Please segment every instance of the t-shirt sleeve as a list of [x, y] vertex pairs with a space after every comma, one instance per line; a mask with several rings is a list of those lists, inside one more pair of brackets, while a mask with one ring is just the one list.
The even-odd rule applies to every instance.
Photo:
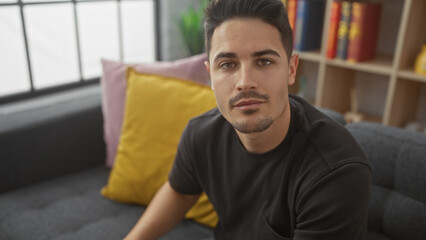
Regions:
[[331, 171], [322, 177], [305, 191], [301, 196], [296, 207], [296, 211], [298, 211], [297, 224], [294, 233], [294, 240], [309, 239], [325, 239], [329, 240], [336, 239], [365, 239], [366, 235], [368, 211], [370, 195], [371, 177], [371, 170], [367, 165], [360, 163], [348, 163]]
[[193, 148], [193, 137], [190, 130], [190, 124], [185, 129], [181, 137], [178, 147], [174, 162], [171, 170], [169, 174], [169, 182], [172, 188], [177, 191], [184, 194], [199, 194], [203, 191], [199, 183], [196, 173], [194, 158], [195, 158]]

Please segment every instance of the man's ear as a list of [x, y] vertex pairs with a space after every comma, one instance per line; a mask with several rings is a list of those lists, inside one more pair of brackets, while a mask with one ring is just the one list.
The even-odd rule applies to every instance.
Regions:
[[[206, 70], [209, 74], [210, 80], [211, 81], [211, 77], [210, 68], [209, 61], [205, 61], [204, 63]], [[214, 88], [212, 82], [211, 83], [210, 86], [211, 84], [211, 89], [214, 90]]]
[[296, 74], [299, 61], [299, 59], [297, 54], [293, 54], [290, 59], [289, 64], [289, 75], [288, 84], [289, 86], [294, 84], [296, 79]]
[[210, 66], [208, 61], [205, 61], [204, 64], [207, 72], [210, 73]]

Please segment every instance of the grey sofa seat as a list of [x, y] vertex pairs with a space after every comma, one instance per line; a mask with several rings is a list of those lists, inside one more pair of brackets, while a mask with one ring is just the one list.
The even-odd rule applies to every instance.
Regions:
[[[0, 239], [21, 240], [26, 240], [30, 239], [39, 240], [49, 239], [56, 240], [99, 239], [122, 239], [130, 230], [144, 211], [144, 207], [136, 205], [118, 203], [104, 198], [100, 194], [100, 189], [106, 184], [109, 170], [102, 165], [94, 168], [24, 188], [4, 194], [0, 196]], [[168, 240], [202, 239], [213, 235], [212, 229], [186, 220], [161, 239]]]
[[358, 141], [368, 157], [373, 169], [373, 181], [369, 211], [368, 228], [369, 230], [368, 239], [372, 240], [381, 239], [404, 240], [422, 240], [426, 239], [426, 135], [418, 133], [414, 133], [393, 127], [385, 126], [379, 124], [363, 122], [364, 123], [350, 124], [346, 126]]

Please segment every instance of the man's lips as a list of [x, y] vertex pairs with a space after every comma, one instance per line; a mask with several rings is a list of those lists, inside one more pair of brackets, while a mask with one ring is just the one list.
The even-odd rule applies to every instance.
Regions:
[[261, 104], [268, 102], [269, 98], [269, 96], [265, 94], [261, 94], [253, 90], [249, 91], [240, 91], [236, 96], [232, 97], [229, 101], [229, 106], [232, 110], [232, 108], [237, 108], [242, 109], [240, 108], [252, 109], [256, 107]]
[[242, 100], [238, 102], [234, 105], [234, 107], [239, 108], [249, 108], [256, 107], [261, 104], [265, 102], [261, 100], [251, 99], [247, 99], [249, 100]]

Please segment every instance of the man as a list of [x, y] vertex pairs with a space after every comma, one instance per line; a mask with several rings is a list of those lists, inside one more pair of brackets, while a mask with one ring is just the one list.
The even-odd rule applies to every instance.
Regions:
[[213, 0], [206, 12], [205, 23], [206, 49], [209, 56], [206, 68], [210, 75], [218, 107], [190, 121], [182, 136], [173, 168], [170, 173], [169, 180], [159, 191], [139, 221], [130, 233], [127, 239], [156, 239], [177, 224], [203, 191], [207, 194], [219, 216], [219, 221], [214, 238], [219, 239], [365, 239], [371, 175], [371, 170], [364, 154], [353, 138], [344, 128], [328, 118], [302, 99], [288, 94], [288, 86], [294, 83], [299, 56], [292, 54], [292, 33], [284, 7], [280, 0]]

